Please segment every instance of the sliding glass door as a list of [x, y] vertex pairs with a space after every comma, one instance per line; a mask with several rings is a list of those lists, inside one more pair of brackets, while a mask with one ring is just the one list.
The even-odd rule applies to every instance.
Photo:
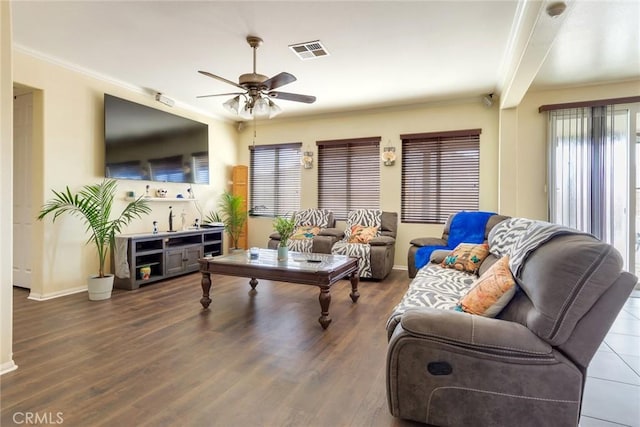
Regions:
[[549, 204], [551, 221], [588, 232], [616, 247], [622, 255], [627, 269], [634, 272], [636, 245], [636, 167], [636, 104], [561, 109], [549, 111]]

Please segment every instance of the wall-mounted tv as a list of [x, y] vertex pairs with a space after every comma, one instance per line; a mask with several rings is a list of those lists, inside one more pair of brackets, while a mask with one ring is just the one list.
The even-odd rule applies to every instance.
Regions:
[[208, 125], [107, 94], [104, 97], [105, 176], [111, 178], [186, 183], [209, 184]]

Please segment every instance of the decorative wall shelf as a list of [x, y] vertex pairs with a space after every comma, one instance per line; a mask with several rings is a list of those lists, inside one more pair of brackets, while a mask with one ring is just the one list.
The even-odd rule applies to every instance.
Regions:
[[[154, 202], [184, 202], [197, 201], [197, 199], [193, 198], [171, 198], [167, 197], [163, 198], [159, 197], [143, 197], [144, 200], [146, 200]], [[135, 197], [125, 197], [126, 202], [127, 201], [133, 201], [138, 199]]]

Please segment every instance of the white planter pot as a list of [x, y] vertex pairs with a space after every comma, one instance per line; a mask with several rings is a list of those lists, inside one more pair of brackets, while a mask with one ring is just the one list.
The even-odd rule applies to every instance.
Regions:
[[102, 278], [96, 277], [89, 277], [87, 284], [89, 295], [89, 300], [104, 300], [110, 298], [112, 292], [114, 279], [114, 275], [108, 275]]

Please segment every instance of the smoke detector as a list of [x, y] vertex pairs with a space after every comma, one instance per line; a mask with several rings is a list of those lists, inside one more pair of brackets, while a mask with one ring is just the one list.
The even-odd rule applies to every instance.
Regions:
[[305, 60], [312, 59], [324, 56], [328, 56], [329, 54], [327, 50], [319, 40], [301, 43], [289, 45], [289, 47], [300, 59]]

